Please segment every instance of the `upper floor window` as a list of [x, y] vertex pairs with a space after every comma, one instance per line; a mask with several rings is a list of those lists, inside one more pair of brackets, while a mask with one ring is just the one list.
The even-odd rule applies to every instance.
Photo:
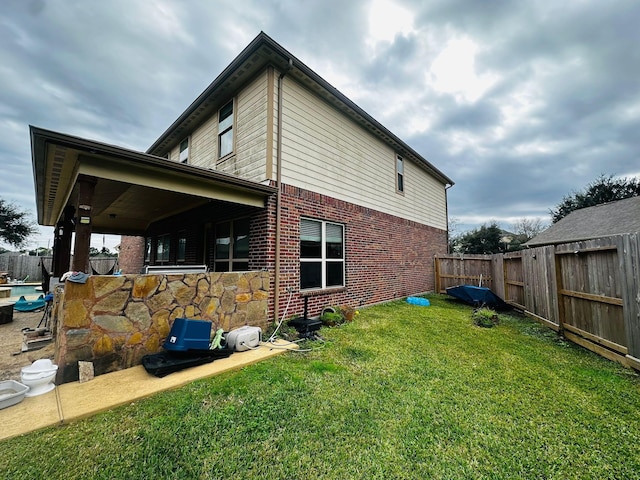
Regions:
[[396, 155], [396, 190], [399, 194], [404, 192], [404, 160], [400, 155]]
[[180, 144], [180, 148], [179, 159], [180, 163], [187, 163], [189, 155], [189, 139], [187, 136]]
[[233, 121], [234, 117], [233, 112], [233, 99], [220, 109], [219, 114], [218, 137], [218, 157], [221, 158], [233, 152]]
[[344, 226], [336, 223], [307, 219], [301, 219], [300, 224], [300, 289], [320, 289], [345, 286]]
[[216, 224], [215, 240], [215, 264], [214, 271], [218, 272], [225, 271], [247, 271], [249, 263], [249, 232], [250, 224], [249, 217], [232, 221], [223, 222]]

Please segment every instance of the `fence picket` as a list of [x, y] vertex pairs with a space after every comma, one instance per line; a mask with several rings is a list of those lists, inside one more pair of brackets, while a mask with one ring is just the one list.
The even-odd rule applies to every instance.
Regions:
[[538, 247], [514, 253], [490, 255], [440, 255], [435, 258], [438, 285], [442, 294], [454, 280], [474, 279], [489, 272], [491, 281], [485, 284], [507, 302], [573, 341], [606, 357], [640, 369], [640, 234], [627, 234], [617, 236], [551, 246]]

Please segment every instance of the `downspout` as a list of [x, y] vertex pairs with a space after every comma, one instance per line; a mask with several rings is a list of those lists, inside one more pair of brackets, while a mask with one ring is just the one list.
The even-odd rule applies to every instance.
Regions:
[[276, 143], [277, 152], [276, 159], [277, 166], [276, 175], [276, 221], [275, 244], [275, 253], [274, 292], [274, 320], [278, 322], [279, 312], [280, 286], [280, 261], [281, 239], [281, 181], [282, 171], [281, 167], [282, 157], [282, 125], [283, 79], [293, 66], [293, 61], [290, 57], [287, 68], [279, 75], [277, 84], [278, 92], [278, 116], [277, 120], [278, 128]]
[[449, 229], [448, 205], [448, 189], [452, 187], [454, 185], [452, 184], [447, 184], [445, 187], [445, 209], [447, 225], [446, 231], [447, 253], [454, 253], [449, 251], [449, 244], [450, 246], [449, 238], [450, 234]]

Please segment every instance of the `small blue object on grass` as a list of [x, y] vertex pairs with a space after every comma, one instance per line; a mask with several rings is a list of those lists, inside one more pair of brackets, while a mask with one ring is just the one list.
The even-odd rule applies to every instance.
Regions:
[[422, 306], [430, 306], [430, 304], [429, 300], [421, 297], [407, 297], [407, 302], [410, 304]]

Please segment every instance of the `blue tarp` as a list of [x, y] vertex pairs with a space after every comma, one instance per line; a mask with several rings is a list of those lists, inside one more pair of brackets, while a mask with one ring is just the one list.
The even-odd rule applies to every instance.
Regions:
[[510, 308], [510, 306], [488, 288], [469, 285], [459, 285], [461, 286], [450, 287], [446, 289], [447, 294], [475, 307], [485, 306], [500, 310], [506, 310]]

